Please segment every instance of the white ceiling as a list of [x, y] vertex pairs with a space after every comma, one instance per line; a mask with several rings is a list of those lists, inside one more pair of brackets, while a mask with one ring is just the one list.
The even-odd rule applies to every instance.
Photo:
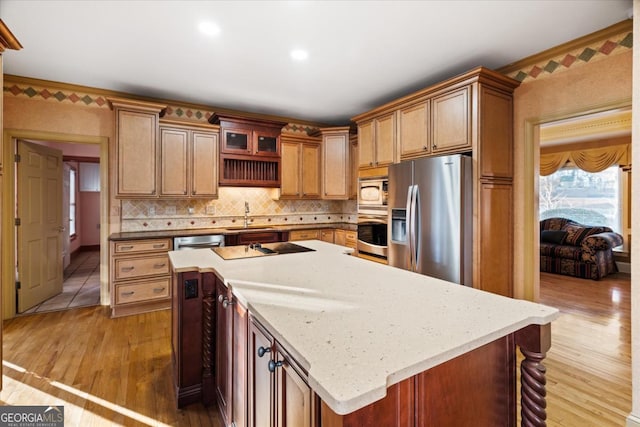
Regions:
[[[1, 0], [0, 17], [24, 46], [24, 50], [5, 52], [5, 73], [126, 92], [139, 95], [282, 116], [330, 124], [346, 124], [351, 117], [397, 97], [480, 65], [494, 69], [629, 18], [632, 11], [632, 0], [361, 1], [44, 1]], [[204, 36], [197, 28], [201, 21], [214, 22], [222, 31], [215, 37]], [[310, 55], [306, 61], [294, 62], [289, 52], [296, 48], [306, 49]]]

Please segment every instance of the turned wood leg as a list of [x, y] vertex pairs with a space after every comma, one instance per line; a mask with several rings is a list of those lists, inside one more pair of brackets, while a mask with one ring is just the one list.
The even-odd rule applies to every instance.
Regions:
[[520, 367], [521, 373], [521, 427], [546, 427], [546, 369], [542, 362], [551, 345], [550, 334], [550, 324], [545, 325], [529, 325], [516, 333], [516, 341], [524, 357]]
[[215, 283], [207, 274], [203, 280], [203, 298], [202, 343], [202, 401], [204, 405], [208, 405], [214, 402], [214, 375], [213, 377], [214, 349], [215, 299]]

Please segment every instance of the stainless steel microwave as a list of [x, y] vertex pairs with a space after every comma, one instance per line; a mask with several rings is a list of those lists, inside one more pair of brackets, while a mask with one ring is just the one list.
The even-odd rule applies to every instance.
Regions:
[[359, 178], [358, 197], [358, 214], [383, 215], [387, 215], [388, 183], [388, 177], [376, 177], [374, 178]]

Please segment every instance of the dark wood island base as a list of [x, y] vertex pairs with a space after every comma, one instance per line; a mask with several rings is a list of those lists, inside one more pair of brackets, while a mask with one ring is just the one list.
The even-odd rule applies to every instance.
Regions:
[[[213, 273], [186, 272], [174, 275], [173, 304], [173, 349], [174, 375], [178, 407], [197, 402], [211, 404], [217, 401], [225, 426], [234, 422], [237, 427], [257, 425], [253, 415], [257, 401], [266, 397], [251, 395], [256, 388], [252, 382], [266, 378], [273, 395], [266, 398], [271, 420], [267, 425], [311, 427], [345, 427], [371, 425], [406, 427], [411, 426], [516, 426], [516, 346], [525, 357], [521, 364], [521, 425], [529, 427], [546, 426], [545, 369], [542, 362], [550, 346], [550, 325], [531, 325], [452, 359], [389, 387], [385, 398], [346, 415], [338, 415], [309, 388], [304, 371], [276, 341], [267, 351], [271, 355], [264, 358], [264, 372], [258, 372], [256, 361], [263, 362], [252, 354], [255, 350], [248, 339], [257, 322], [234, 300], [233, 296]], [[276, 390], [277, 369], [282, 365], [296, 367], [288, 371], [299, 375], [295, 389], [283, 387], [280, 395]], [[267, 372], [267, 362], [274, 362]]]

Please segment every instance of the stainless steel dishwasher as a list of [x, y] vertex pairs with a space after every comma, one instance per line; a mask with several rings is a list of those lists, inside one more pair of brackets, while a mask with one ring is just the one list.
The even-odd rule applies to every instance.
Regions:
[[215, 235], [205, 235], [191, 236], [175, 237], [173, 241], [173, 248], [175, 251], [218, 247], [224, 246], [224, 235], [220, 234]]

